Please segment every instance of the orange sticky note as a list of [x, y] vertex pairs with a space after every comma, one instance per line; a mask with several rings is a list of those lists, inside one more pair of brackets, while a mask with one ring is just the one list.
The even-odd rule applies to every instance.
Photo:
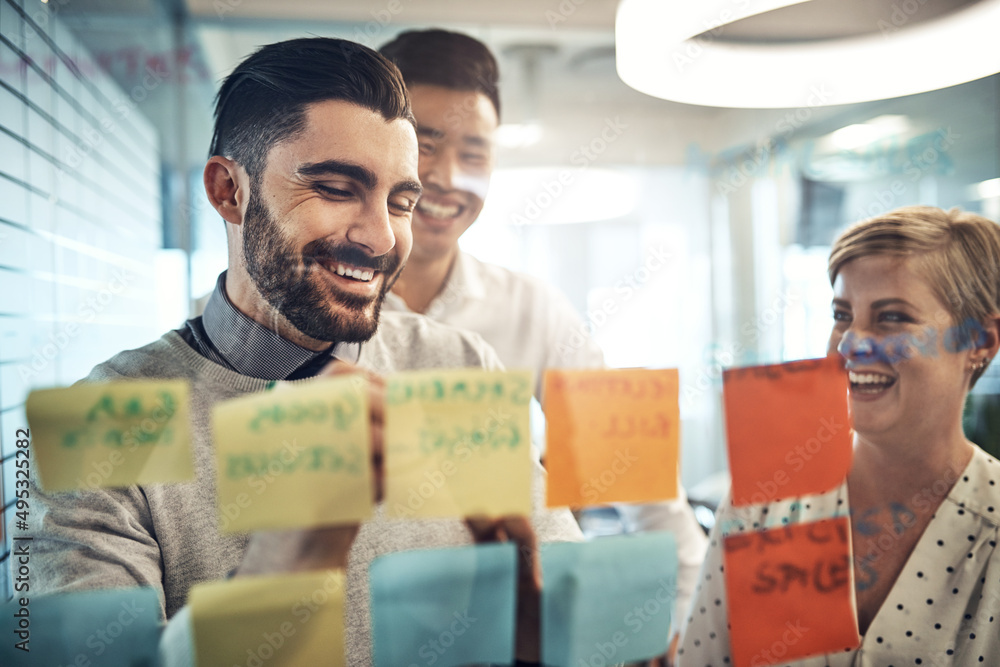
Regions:
[[832, 519], [728, 536], [724, 542], [724, 562], [732, 657], [735, 667], [748, 667], [789, 662], [817, 654], [842, 652], [856, 647], [860, 644], [853, 602], [853, 575], [849, 541], [849, 526], [846, 516]]
[[851, 431], [848, 413], [848, 382], [846, 373], [834, 357], [773, 365], [732, 369], [724, 372], [724, 396], [733, 504], [737, 506], [768, 503], [779, 499], [826, 492], [840, 484], [849, 470], [852, 454]]
[[679, 429], [678, 374], [676, 369], [657, 370], [628, 369], [624, 370], [546, 371], [544, 389], [547, 430], [548, 507], [577, 506], [617, 502], [645, 502], [675, 498], [677, 493]]

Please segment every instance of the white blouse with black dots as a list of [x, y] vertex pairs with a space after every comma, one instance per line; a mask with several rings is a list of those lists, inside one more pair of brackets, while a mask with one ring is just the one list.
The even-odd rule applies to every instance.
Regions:
[[[800, 667], [879, 667], [1000, 665], [1000, 502], [1000, 463], [976, 446], [973, 457], [930, 522], [857, 649], [782, 664]], [[766, 506], [733, 507], [727, 498], [720, 509], [691, 609], [684, 620], [678, 658], [679, 667], [722, 667], [731, 663], [724, 578], [722, 538], [731, 533], [848, 515], [847, 483], [825, 494], [782, 501]]]

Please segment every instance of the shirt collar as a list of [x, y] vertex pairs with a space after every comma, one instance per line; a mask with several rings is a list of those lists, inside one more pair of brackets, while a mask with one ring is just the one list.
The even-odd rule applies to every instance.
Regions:
[[237, 309], [229, 299], [225, 289], [226, 271], [219, 275], [215, 289], [206, 306], [202, 319], [203, 326], [211, 343], [231, 368], [242, 375], [269, 380], [284, 380], [304, 364], [324, 355], [356, 363], [360, 354], [360, 343], [340, 343], [325, 351], [315, 352], [302, 347], [282, 337], [276, 332], [260, 324]]

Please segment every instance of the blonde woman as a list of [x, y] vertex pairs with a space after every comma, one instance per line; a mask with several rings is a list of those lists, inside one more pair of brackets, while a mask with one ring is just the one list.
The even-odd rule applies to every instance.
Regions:
[[[1000, 348], [1000, 225], [977, 215], [926, 207], [906, 207], [855, 225], [836, 240], [828, 263], [833, 292], [833, 326], [828, 353], [842, 356], [850, 382], [850, 406], [854, 428], [854, 459], [845, 483], [830, 493], [737, 509], [724, 502], [685, 625], [677, 664], [701, 667], [731, 665], [722, 556], [723, 536], [736, 532], [849, 515], [852, 530], [854, 599], [861, 643], [857, 650], [832, 652], [790, 664], [809, 666], [997, 665], [1000, 653], [1000, 463], [964, 437], [961, 413], [968, 393]], [[783, 651], [758, 656], [750, 664], [768, 664]]]

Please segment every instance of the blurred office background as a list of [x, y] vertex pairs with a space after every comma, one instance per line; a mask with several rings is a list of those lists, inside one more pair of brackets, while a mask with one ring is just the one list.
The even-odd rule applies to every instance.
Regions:
[[[376, 48], [404, 29], [440, 26], [467, 32], [488, 43], [501, 61], [503, 118], [498, 139], [498, 162], [485, 212], [461, 243], [478, 257], [545, 278], [569, 296], [614, 367], [678, 367], [681, 373], [682, 479], [693, 495], [712, 496], [712, 480], [725, 480], [726, 462], [721, 404], [721, 367], [823, 356], [831, 323], [826, 259], [833, 236], [851, 222], [906, 204], [952, 205], [1000, 219], [1000, 76], [994, 75], [938, 90], [893, 99], [827, 106], [830, 99], [784, 109], [742, 109], [684, 104], [651, 97], [626, 86], [615, 71], [615, 0], [508, 0], [502, 3], [443, 0], [0, 0], [0, 415], [4, 524], [14, 519], [16, 431], [25, 427], [24, 400], [30, 388], [70, 384], [117, 351], [142, 345], [183, 322], [194, 300], [210, 291], [226, 262], [225, 230], [201, 191], [201, 172], [210, 137], [212, 100], [217, 83], [258, 45], [304, 35], [342, 36]], [[814, 1], [837, 21], [799, 19], [793, 14], [707, 35], [714, 40], [787, 43], [910, 29], [974, 9], [978, 2]], [[995, 364], [969, 400], [969, 436], [996, 454], [1000, 437], [1000, 365]], [[9, 580], [0, 576], [0, 599], [10, 597]], [[940, 49], [941, 68], [960, 54]], [[0, 556], [9, 554], [10, 534], [5, 529]]]

